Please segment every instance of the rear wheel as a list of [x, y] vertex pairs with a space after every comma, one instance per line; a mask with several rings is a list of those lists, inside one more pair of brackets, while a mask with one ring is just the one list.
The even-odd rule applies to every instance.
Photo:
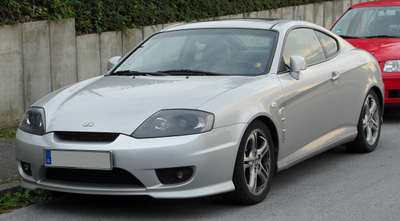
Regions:
[[240, 145], [235, 164], [235, 168], [233, 176], [233, 182], [235, 186], [235, 191], [225, 194], [224, 197], [231, 201], [241, 204], [255, 204], [260, 202], [268, 195], [275, 169], [275, 158], [274, 147], [271, 136], [267, 127], [260, 121], [255, 121], [251, 124], [250, 124], [243, 137]]
[[377, 95], [374, 91], [370, 91], [367, 96], [364, 102], [357, 128], [358, 130], [358, 134], [356, 138], [353, 142], [346, 144], [346, 149], [352, 152], [365, 153], [372, 152], [376, 147], [378, 143], [380, 137], [381, 127], [382, 122], [381, 109]]

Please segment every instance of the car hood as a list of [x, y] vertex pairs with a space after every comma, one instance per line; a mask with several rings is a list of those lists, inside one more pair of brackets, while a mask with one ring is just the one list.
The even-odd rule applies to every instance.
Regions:
[[400, 39], [398, 38], [373, 38], [369, 39], [346, 39], [349, 43], [353, 45], [354, 47], [363, 49], [371, 53], [374, 53], [375, 58], [380, 62], [384, 62], [387, 60], [396, 59], [400, 59]]
[[[148, 118], [157, 112], [163, 109], [196, 109], [211, 99], [226, 91], [261, 78], [262, 76], [255, 77], [233, 76], [201, 76], [187, 77], [183, 76], [137, 77], [106, 76], [82, 82], [51, 94], [35, 104], [35, 106], [44, 106], [46, 115], [46, 132], [58, 131], [99, 132], [110, 132], [130, 134]], [[92, 122], [92, 127], [86, 127], [82, 126], [87, 122]]]

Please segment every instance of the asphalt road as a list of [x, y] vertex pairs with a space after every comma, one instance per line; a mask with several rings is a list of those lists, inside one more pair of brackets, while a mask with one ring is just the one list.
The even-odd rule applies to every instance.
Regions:
[[61, 194], [57, 199], [23, 208], [14, 210], [8, 213], [0, 215], [0, 220], [4, 221], [21, 220], [161, 220], [295, 220], [362, 220], [400, 220], [400, 135], [399, 131], [400, 121], [400, 108], [386, 108], [380, 143], [375, 151], [369, 154], [356, 154], [348, 153], [345, 148], [340, 146], [333, 149], [282, 172], [276, 174], [269, 195], [262, 203], [251, 206], [240, 206], [227, 204], [218, 196], [181, 200], [161, 200], [144, 197], [99, 196], [67, 194]]

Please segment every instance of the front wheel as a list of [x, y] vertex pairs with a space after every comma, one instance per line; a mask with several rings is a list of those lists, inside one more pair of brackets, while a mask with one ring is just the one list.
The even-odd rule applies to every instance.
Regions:
[[260, 121], [255, 121], [248, 127], [242, 139], [237, 155], [233, 177], [233, 182], [235, 186], [235, 191], [225, 194], [225, 198], [236, 203], [246, 205], [260, 203], [267, 195], [271, 186], [271, 182], [275, 171], [276, 158], [272, 138], [267, 127]]
[[365, 153], [372, 152], [376, 147], [378, 143], [380, 136], [382, 120], [381, 112], [381, 108], [376, 94], [374, 91], [370, 91], [365, 99], [357, 127], [358, 131], [358, 134], [356, 138], [353, 142], [346, 144], [346, 149], [352, 152]]

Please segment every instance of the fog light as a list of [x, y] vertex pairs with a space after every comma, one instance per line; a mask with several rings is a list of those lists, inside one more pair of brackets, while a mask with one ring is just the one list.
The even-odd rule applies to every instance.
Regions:
[[183, 177], [183, 172], [180, 170], [178, 170], [176, 174], [177, 179], [182, 179]]
[[24, 171], [28, 171], [30, 167], [28, 163], [24, 163], [23, 162], [22, 167]]
[[185, 182], [191, 178], [193, 174], [193, 168], [191, 167], [181, 167], [179, 168], [172, 168], [160, 169], [156, 169], [156, 174], [158, 178], [162, 184], [173, 184]]
[[23, 162], [21, 162], [21, 166], [23, 170], [26, 175], [32, 176], [31, 168], [29, 163]]

